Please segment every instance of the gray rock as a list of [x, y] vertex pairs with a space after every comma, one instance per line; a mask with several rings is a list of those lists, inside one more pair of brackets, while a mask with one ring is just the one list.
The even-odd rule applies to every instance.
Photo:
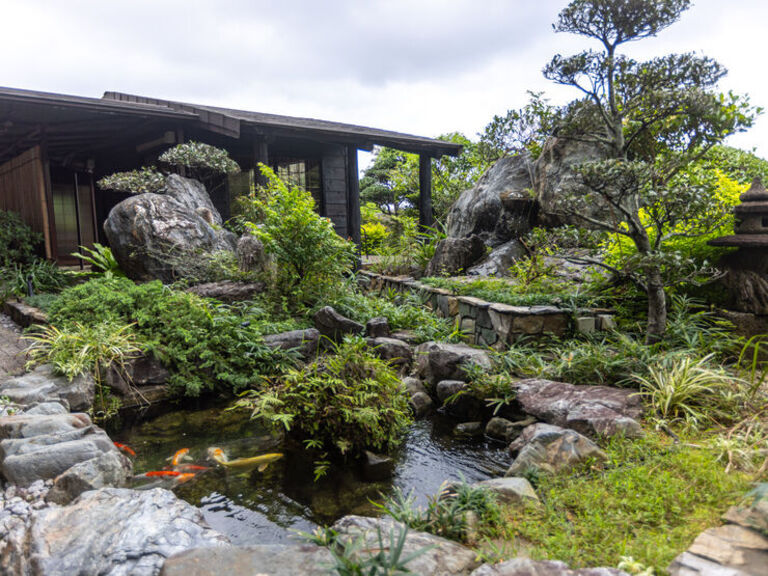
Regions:
[[408, 330], [398, 330], [390, 334], [390, 337], [403, 341], [411, 345], [418, 345], [419, 337], [414, 331]]
[[93, 402], [95, 387], [95, 382], [90, 374], [81, 375], [74, 378], [71, 382], [65, 377], [55, 374], [52, 366], [47, 364], [38, 367], [33, 371], [18, 377], [8, 380], [0, 386], [0, 395], [8, 397], [12, 402], [20, 404], [31, 404], [36, 402], [59, 401], [65, 402], [71, 411], [85, 411], [91, 408]]
[[442, 404], [445, 411], [457, 418], [481, 418], [485, 407], [483, 400], [475, 397], [467, 391], [467, 384], [459, 380], [443, 380], [438, 383], [436, 387], [436, 393], [439, 400]]
[[633, 390], [599, 386], [580, 386], [540, 379], [524, 379], [513, 384], [516, 393], [515, 398], [523, 411], [547, 423], [572, 429], [583, 434], [594, 436], [599, 435], [608, 436], [621, 433], [629, 437], [638, 437], [644, 435], [641, 426], [635, 419], [641, 416], [643, 409], [641, 399]]
[[368, 345], [372, 347], [372, 351], [379, 357], [395, 366], [403, 367], [407, 367], [411, 365], [413, 358], [413, 353], [410, 346], [406, 342], [392, 338], [384, 337], [368, 338]]
[[456, 238], [449, 237], [439, 241], [435, 249], [434, 255], [428, 264], [425, 271], [425, 276], [450, 276], [464, 273], [474, 264], [485, 256], [485, 245], [480, 237], [476, 235]]
[[218, 251], [235, 251], [235, 237], [228, 231], [214, 227], [216, 219], [215, 212], [205, 208], [203, 215], [167, 194], [154, 194], [148, 193], [129, 197], [112, 208], [104, 224], [104, 230], [115, 258], [126, 275], [135, 280], [159, 279], [167, 283], [194, 273], [199, 267], [200, 256]]
[[240, 547], [226, 546], [187, 550], [167, 559], [161, 572], [161, 576], [209, 576], [215, 574], [225, 574], [229, 576], [297, 576], [301, 575], [312, 576], [327, 576], [334, 564], [330, 551], [323, 547], [307, 544], [305, 545], [265, 545]]
[[244, 301], [253, 299], [255, 295], [262, 293], [266, 285], [262, 282], [254, 282], [248, 283], [229, 280], [205, 283], [192, 286], [185, 290], [189, 292], [205, 298], [212, 298], [227, 303]]
[[264, 270], [266, 268], [268, 261], [263, 244], [256, 236], [246, 233], [237, 240], [236, 250], [239, 269], [244, 272], [256, 272]]
[[84, 493], [71, 505], [40, 510], [33, 516], [29, 537], [31, 562], [39, 574], [53, 575], [98, 574], [113, 576], [154, 576], [159, 573], [165, 560], [174, 554], [196, 547], [221, 546], [227, 543], [226, 538], [208, 527], [198, 509], [175, 497], [171, 492], [161, 489], [138, 491], [116, 488], [107, 488]]
[[42, 402], [35, 404], [31, 407], [24, 410], [23, 413], [28, 416], [37, 415], [42, 415], [46, 416], [53, 415], [68, 414], [69, 412], [67, 407], [59, 402]]
[[61, 505], [67, 505], [85, 491], [109, 487], [123, 487], [132, 471], [131, 463], [126, 458], [114, 451], [110, 451], [88, 460], [74, 465], [55, 478], [53, 486], [46, 497], [48, 501]]
[[759, 483], [752, 493], [752, 500], [746, 505], [738, 507], [731, 507], [723, 517], [726, 521], [756, 530], [766, 536], [768, 536], [768, 483]]
[[467, 436], [472, 437], [479, 436], [483, 434], [483, 429], [482, 422], [475, 421], [473, 422], [466, 422], [460, 423], [455, 426], [453, 431], [454, 435], [461, 436]]
[[[27, 449], [22, 448], [25, 444], [34, 442], [34, 438], [20, 446], [16, 452], [5, 456], [0, 466], [0, 471], [8, 481], [21, 486], [26, 486], [40, 479], [51, 479], [61, 474], [76, 464], [98, 457], [105, 453], [116, 452], [116, 448], [109, 438], [101, 431], [95, 432], [78, 439], [43, 445], [36, 444]], [[10, 442], [6, 440], [1, 443]]]
[[528, 191], [532, 186], [533, 165], [529, 154], [522, 154], [517, 156], [502, 158], [497, 162], [481, 177], [473, 188], [462, 193], [452, 206], [447, 217], [447, 235], [456, 238], [478, 235], [488, 245], [495, 246], [524, 235], [529, 231], [534, 211], [532, 197]]
[[183, 177], [177, 174], [171, 174], [166, 178], [165, 185], [163, 192], [168, 196], [175, 200], [189, 212], [199, 214], [207, 220], [209, 214], [211, 223], [221, 227], [223, 223], [222, 217], [216, 209], [210, 197], [203, 184], [196, 180]]
[[432, 411], [434, 402], [431, 397], [427, 394], [423, 392], [415, 392], [410, 398], [409, 405], [415, 417], [420, 418]]
[[714, 575], [720, 576], [740, 574], [765, 576], [768, 572], [768, 538], [753, 530], [732, 524], [709, 529], [701, 533], [686, 552], [677, 557], [668, 568], [671, 576]]
[[[468, 575], [478, 564], [475, 553], [470, 549], [445, 539], [426, 533], [409, 530], [406, 536], [402, 554], [403, 558], [422, 550], [430, 548], [407, 564], [407, 568], [413, 573], [422, 576], [447, 576]], [[333, 529], [337, 531], [343, 541], [355, 541], [361, 538], [364, 543], [360, 554], [367, 554], [366, 550], [373, 551], [378, 549], [379, 543], [378, 532], [380, 531], [385, 543], [389, 543], [390, 531], [394, 532], [395, 539], [406, 527], [388, 518], [371, 518], [356, 516], [347, 516], [342, 518], [333, 525]]]
[[607, 457], [603, 451], [591, 440], [575, 431], [546, 424], [535, 424], [523, 430], [522, 435], [510, 445], [510, 452], [518, 455], [505, 475], [506, 477], [523, 476], [530, 472], [543, 473], [557, 473], [562, 472], [589, 461], [603, 462]]
[[469, 268], [465, 273], [469, 276], [508, 276], [510, 268], [525, 252], [519, 240], [513, 239], [493, 249], [483, 261]]
[[365, 450], [362, 457], [361, 464], [363, 475], [367, 481], [376, 481], [388, 479], [393, 475], [395, 467], [395, 463], [393, 459], [388, 456], [379, 454]]
[[358, 335], [363, 333], [365, 329], [363, 325], [343, 316], [330, 306], [327, 306], [320, 309], [314, 316], [314, 320], [315, 326], [321, 335], [325, 336], [334, 341], [338, 341], [348, 334], [353, 334]]
[[407, 377], [402, 380], [405, 389], [409, 395], [413, 395], [417, 393], [421, 393], [428, 394], [428, 391], [422, 381], [417, 378], [411, 377]]
[[624, 572], [614, 568], [587, 568], [570, 570], [564, 562], [546, 560], [538, 561], [527, 558], [515, 558], [495, 565], [486, 564], [471, 573], [471, 576], [629, 576]]
[[64, 433], [77, 429], [89, 427], [92, 423], [89, 416], [83, 412], [74, 414], [65, 414], [48, 416], [20, 414], [0, 418], [0, 440], [20, 438], [29, 438], [40, 435]]
[[132, 392], [131, 387], [142, 387], [166, 384], [170, 376], [170, 371], [161, 364], [160, 361], [152, 357], [140, 356], [140, 357], [126, 361], [121, 372], [114, 367], [110, 368], [104, 381], [113, 390], [123, 395], [130, 395]]
[[417, 359], [416, 370], [418, 376], [434, 385], [443, 380], [466, 380], [468, 367], [473, 366], [483, 370], [490, 370], [492, 366], [491, 360], [486, 352], [463, 344], [452, 344], [440, 342], [427, 342], [418, 346], [415, 351]]
[[[565, 223], [570, 223], [590, 227], [583, 220], [573, 217], [564, 219], [560, 214], [562, 201], [567, 201], [570, 195], [578, 194], [585, 189], [579, 178], [573, 170], [574, 166], [585, 162], [604, 159], [606, 155], [596, 144], [565, 138], [550, 138], [544, 145], [534, 168], [534, 177], [536, 197], [540, 208], [539, 221], [545, 225]], [[584, 210], [586, 215], [597, 216], [605, 209], [597, 201], [578, 207]]]
[[366, 322], [365, 333], [368, 338], [389, 337], [391, 333], [387, 317], [376, 317], [370, 319]]
[[475, 486], [487, 489], [496, 495], [499, 502], [507, 504], [520, 504], [524, 502], [539, 502], [539, 499], [530, 483], [527, 479], [519, 477], [505, 477], [503, 478], [495, 478], [475, 483]]
[[289, 331], [265, 336], [264, 341], [267, 346], [284, 350], [296, 350], [305, 362], [314, 359], [317, 353], [320, 336], [320, 332], [313, 328], [308, 329]]
[[489, 437], [507, 442], [509, 442], [513, 439], [515, 427], [512, 421], [499, 417], [492, 417], [486, 425], [485, 434]]

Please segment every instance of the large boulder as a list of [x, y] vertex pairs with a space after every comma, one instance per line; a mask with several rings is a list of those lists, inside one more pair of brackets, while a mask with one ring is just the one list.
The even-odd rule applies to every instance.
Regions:
[[212, 224], [219, 226], [223, 225], [223, 220], [213, 203], [203, 184], [197, 180], [186, 178], [176, 174], [172, 174], [167, 177], [165, 182], [164, 193], [175, 200], [189, 211], [196, 213]]
[[264, 341], [266, 345], [273, 349], [294, 350], [300, 355], [302, 359], [308, 361], [314, 359], [317, 353], [320, 336], [320, 332], [317, 329], [311, 328], [310, 329], [296, 330], [264, 336]]
[[87, 574], [147, 576], [157, 576], [166, 558], [189, 548], [227, 545], [226, 538], [208, 527], [199, 509], [175, 497], [171, 492], [159, 488], [142, 492], [117, 488], [108, 488], [84, 493], [71, 505], [40, 510], [33, 515], [27, 540], [31, 566], [36, 574], [62, 575], [67, 574]]
[[200, 268], [200, 255], [220, 251], [235, 251], [235, 235], [217, 226], [221, 219], [212, 204], [201, 199], [204, 190], [189, 188], [175, 193], [157, 194], [149, 193], [132, 196], [113, 207], [103, 225], [113, 253], [121, 268], [133, 280], [159, 279], [165, 282], [171, 282], [180, 277], [188, 276]]
[[525, 252], [520, 240], [513, 239], [506, 242], [493, 249], [484, 260], [466, 270], [467, 275], [472, 276], [503, 276], [507, 275], [511, 267]]
[[225, 574], [229, 576], [322, 576], [327, 576], [334, 563], [329, 549], [310, 544], [304, 545], [265, 545], [238, 547], [232, 546], [197, 548], [182, 552], [168, 559], [163, 566], [161, 576], [209, 576], [215, 574]]
[[316, 312], [313, 319], [315, 326], [321, 335], [326, 337], [334, 341], [340, 341], [346, 335], [360, 335], [364, 333], [365, 329], [363, 325], [340, 314], [333, 308], [329, 306], [325, 306]]
[[532, 176], [534, 168], [531, 157], [527, 153], [500, 159], [481, 177], [473, 188], [464, 192], [452, 206], [447, 217], [447, 235], [452, 238], [466, 238], [476, 234], [488, 245], [496, 246], [529, 232], [533, 210], [532, 196], [529, 191], [532, 187]]
[[430, 341], [420, 345], [415, 349], [417, 361], [416, 371], [419, 378], [426, 380], [435, 385], [442, 380], [458, 380], [467, 381], [467, 371], [471, 366], [484, 370], [490, 370], [493, 364], [487, 352], [462, 344], [454, 344]]
[[607, 457], [604, 452], [591, 440], [575, 431], [547, 424], [538, 423], [524, 429], [520, 436], [509, 447], [511, 454], [517, 454], [516, 458], [506, 473], [506, 477], [513, 477], [524, 476], [529, 473], [559, 473], [590, 461], [603, 462]]
[[485, 245], [479, 235], [471, 235], [473, 236], [456, 238], [452, 237], [446, 238], [440, 241], [435, 248], [435, 254], [426, 267], [425, 274], [429, 276], [450, 276], [463, 273], [482, 258], [485, 254]]
[[75, 464], [54, 479], [54, 484], [46, 498], [50, 502], [65, 505], [71, 502], [84, 492], [109, 487], [124, 487], [132, 470], [132, 465], [128, 459], [115, 451], [109, 451], [88, 460]]
[[[564, 222], [585, 225], [579, 218], [564, 219], [559, 215], [559, 205], [563, 198], [586, 191], [577, 174], [573, 171], [573, 167], [586, 162], [604, 159], [606, 155], [598, 145], [570, 138], [556, 137], [546, 141], [534, 167], [534, 188], [540, 210], [538, 216], [539, 222], [545, 224], [559, 224]], [[585, 207], [594, 215], [599, 213], [603, 207], [597, 203]]]
[[[409, 530], [406, 536], [401, 555], [402, 559], [420, 551], [423, 552], [406, 565], [410, 572], [424, 576], [449, 576], [468, 575], [478, 564], [475, 552], [461, 545], [428, 533]], [[388, 518], [372, 518], [357, 516], [344, 516], [332, 526], [337, 531], [342, 542], [354, 542], [361, 538], [363, 544], [360, 548], [360, 555], [375, 553], [379, 548], [379, 536], [388, 544], [391, 532], [396, 540], [406, 527]]]
[[599, 386], [582, 386], [540, 379], [526, 379], [514, 382], [515, 398], [524, 412], [550, 424], [573, 429], [580, 433], [592, 436], [610, 436], [621, 433], [629, 437], [638, 437], [643, 435], [642, 428], [636, 419], [642, 415], [643, 407], [640, 397], [633, 390]]

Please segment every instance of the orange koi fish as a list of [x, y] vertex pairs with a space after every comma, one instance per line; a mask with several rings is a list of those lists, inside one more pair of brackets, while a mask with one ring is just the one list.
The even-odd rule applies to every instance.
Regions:
[[189, 455], [189, 448], [182, 448], [175, 453], [170, 459], [172, 466], [178, 466], [183, 459], [192, 459]]
[[128, 446], [124, 444], [117, 442], [113, 442], [113, 443], [117, 448], [130, 455], [134, 457], [136, 456], [136, 452]]
[[172, 477], [176, 478], [182, 475], [182, 473], [178, 471], [158, 470], [160, 471], [151, 471], [135, 476], [135, 478], [142, 478], [165, 477]]
[[182, 473], [175, 479], [174, 483], [178, 485], [187, 482], [196, 476], [195, 475], [194, 473]]

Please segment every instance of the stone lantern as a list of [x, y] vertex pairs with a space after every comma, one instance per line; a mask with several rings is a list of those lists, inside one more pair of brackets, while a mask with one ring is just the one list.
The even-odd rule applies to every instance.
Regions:
[[713, 246], [739, 248], [735, 252], [728, 254], [721, 259], [720, 264], [726, 271], [725, 283], [731, 294], [738, 310], [759, 315], [768, 315], [768, 192], [759, 178], [755, 178], [750, 188], [740, 196], [741, 203], [734, 208], [735, 221], [734, 234], [710, 240], [708, 243]]

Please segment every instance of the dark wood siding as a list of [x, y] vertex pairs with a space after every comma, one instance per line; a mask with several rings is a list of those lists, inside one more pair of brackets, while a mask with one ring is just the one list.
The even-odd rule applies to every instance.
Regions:
[[325, 214], [332, 220], [335, 230], [341, 236], [347, 239], [348, 233], [347, 208], [347, 184], [346, 147], [338, 146], [327, 150], [323, 155], [322, 161], [323, 190], [325, 201]]
[[0, 165], [0, 210], [18, 212], [22, 218], [31, 228], [44, 236], [46, 258], [52, 256], [44, 169], [40, 147], [36, 146]]

